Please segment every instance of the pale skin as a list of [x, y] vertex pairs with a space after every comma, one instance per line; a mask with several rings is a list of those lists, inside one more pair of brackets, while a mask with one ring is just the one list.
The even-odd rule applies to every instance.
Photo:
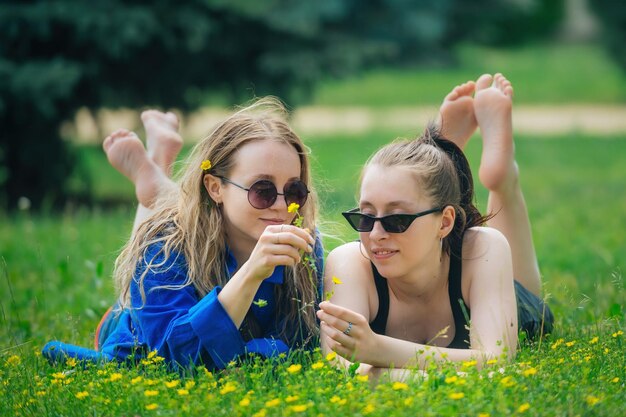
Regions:
[[[324, 350], [338, 352], [340, 365], [348, 366], [351, 361], [361, 362], [359, 372], [377, 377], [386, 373], [391, 379], [403, 379], [409, 374], [402, 368], [413, 367], [423, 368], [430, 362], [476, 360], [479, 366], [488, 359], [514, 355], [517, 342], [517, 321], [513, 283], [514, 277], [535, 294], [540, 294], [541, 285], [528, 217], [518, 178], [518, 170], [514, 158], [511, 116], [513, 90], [508, 80], [500, 74], [493, 76], [485, 74], [476, 81], [457, 86], [445, 98], [440, 111], [442, 132], [462, 149], [478, 125], [483, 137], [483, 152], [479, 174], [480, 181], [490, 191], [488, 211], [498, 213], [489, 223], [490, 227], [470, 229], [465, 235], [463, 249], [462, 296], [472, 313], [469, 349], [446, 348], [456, 333], [447, 290], [448, 258], [440, 252], [439, 239], [446, 236], [455, 211], [451, 209], [416, 219], [408, 230], [401, 234], [386, 233], [378, 221], [370, 233], [360, 233], [362, 248], [357, 242], [344, 245], [332, 251], [327, 260], [325, 286], [334, 290], [331, 302], [321, 302], [318, 316], [322, 322], [322, 346]], [[369, 166], [363, 177], [360, 204], [361, 211], [377, 216], [395, 213], [413, 213], [431, 208], [430, 201], [421, 196], [413, 178], [401, 168], [384, 168]], [[386, 335], [376, 335], [368, 325], [378, 312], [378, 299], [370, 263], [368, 256], [382, 275], [388, 278], [390, 301]], [[333, 285], [332, 276], [338, 276], [344, 284]], [[349, 335], [344, 334], [349, 322], [353, 323]]]
[[[301, 253], [311, 253], [315, 240], [308, 232], [290, 224], [296, 214], [289, 213], [285, 199], [279, 196], [271, 207], [260, 210], [249, 206], [246, 192], [220, 180], [209, 174], [204, 175], [204, 185], [211, 198], [221, 206], [225, 220], [226, 242], [240, 266], [219, 293], [218, 298], [236, 327], [241, 325], [263, 280], [270, 276], [277, 265], [292, 266], [301, 261]], [[147, 150], [134, 132], [119, 129], [104, 140], [103, 147], [111, 164], [134, 183], [139, 204], [135, 225], [146, 219], [152, 212], [152, 206], [159, 193], [172, 191], [177, 186], [170, 178], [172, 164], [180, 151], [182, 141], [177, 133], [178, 122], [173, 113], [163, 113], [152, 110], [141, 115], [147, 134]], [[270, 179], [280, 191], [288, 181], [299, 178], [300, 172], [300, 162], [297, 152], [289, 145], [273, 140], [250, 141], [236, 152], [234, 167], [228, 175], [232, 180], [247, 187], [259, 179]]]

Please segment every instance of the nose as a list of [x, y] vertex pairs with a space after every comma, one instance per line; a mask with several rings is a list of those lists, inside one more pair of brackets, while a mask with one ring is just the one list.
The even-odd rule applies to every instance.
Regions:
[[374, 223], [373, 227], [369, 234], [370, 239], [375, 240], [379, 240], [388, 237], [388, 233], [384, 228], [380, 220], [376, 220]]
[[285, 195], [282, 193], [277, 193], [277, 194], [276, 198], [270, 209], [277, 210], [287, 210], [288, 206]]

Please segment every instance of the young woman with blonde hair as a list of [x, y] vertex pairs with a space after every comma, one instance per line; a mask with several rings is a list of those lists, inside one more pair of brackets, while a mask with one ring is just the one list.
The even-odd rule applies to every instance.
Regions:
[[[105, 140], [104, 147], [111, 164], [131, 179], [135, 185], [140, 206], [133, 235], [117, 259], [114, 275], [119, 293], [119, 301], [102, 321], [96, 335], [96, 352], [54, 341], [44, 347], [44, 354], [52, 360], [73, 356], [86, 359], [134, 359], [154, 350], [174, 367], [187, 367], [202, 364], [210, 368], [221, 368], [238, 357], [250, 352], [271, 356], [311, 344], [317, 333], [315, 310], [321, 292], [322, 251], [320, 239], [310, 232], [316, 230], [317, 199], [311, 183], [308, 150], [285, 121], [285, 109], [277, 99], [265, 98], [237, 112], [216, 127], [207, 137], [197, 144], [187, 159], [178, 183], [169, 180], [168, 175], [180, 146], [175, 115], [151, 111], [142, 115], [147, 133], [147, 151], [133, 132], [118, 130]], [[311, 274], [302, 261], [306, 255], [319, 272]], [[296, 217], [302, 217], [302, 228], [293, 224]]]

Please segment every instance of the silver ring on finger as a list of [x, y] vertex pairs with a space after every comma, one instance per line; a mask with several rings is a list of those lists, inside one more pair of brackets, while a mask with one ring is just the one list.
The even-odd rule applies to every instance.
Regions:
[[350, 333], [352, 329], [353, 325], [353, 323], [352, 322], [348, 322], [348, 327], [342, 332], [346, 335], [349, 336]]

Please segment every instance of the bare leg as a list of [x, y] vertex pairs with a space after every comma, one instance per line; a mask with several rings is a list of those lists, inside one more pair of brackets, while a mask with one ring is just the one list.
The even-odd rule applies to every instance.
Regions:
[[461, 85], [457, 86], [445, 97], [440, 109], [440, 124], [443, 136], [447, 139], [453, 142], [462, 150], [470, 138], [475, 131], [477, 126], [477, 122], [474, 114], [474, 110], [472, 94], [474, 93], [475, 85], [474, 81], [469, 81]]
[[135, 184], [135, 191], [139, 203], [147, 207], [151, 207], [161, 187], [161, 183], [165, 181], [169, 181], [160, 168], [149, 158], [144, 146], [135, 133], [124, 129], [119, 129], [106, 138], [103, 143], [104, 150], [111, 165], [128, 178]]
[[164, 113], [154, 110], [150, 110], [142, 112], [141, 117], [146, 133], [146, 143], [148, 155], [162, 170], [167, 177], [171, 177], [172, 166], [182, 147], [183, 143], [182, 139], [178, 132], [179, 124], [177, 116], [172, 112]]
[[514, 276], [524, 287], [539, 296], [541, 292], [541, 279], [532, 237], [532, 233], [526, 205], [519, 181], [519, 170], [514, 158], [514, 150], [512, 126], [512, 103], [513, 89], [509, 81], [500, 74], [496, 74], [491, 83], [491, 77], [481, 77], [477, 83], [474, 104], [475, 115], [483, 137], [483, 150], [479, 172], [480, 181], [489, 191], [488, 212], [497, 214], [490, 220], [489, 224], [503, 233], [511, 246], [513, 262]]

